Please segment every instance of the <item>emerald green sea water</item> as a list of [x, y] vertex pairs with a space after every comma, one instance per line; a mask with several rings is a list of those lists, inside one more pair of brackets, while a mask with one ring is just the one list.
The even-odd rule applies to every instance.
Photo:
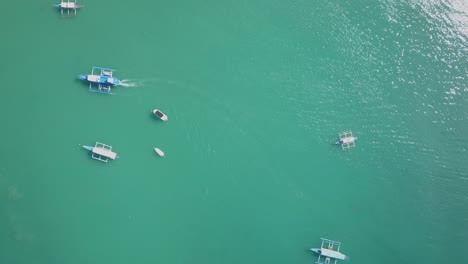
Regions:
[[[2, 81], [0, 103], [0, 264], [95, 264], [162, 263], [168, 264], [245, 263], [314, 263], [317, 257], [308, 248], [319, 246], [321, 237], [342, 241], [341, 251], [351, 257], [348, 263], [372, 264], [468, 262], [468, 158], [466, 137], [468, 128], [468, 3], [464, 0], [335, 0], [141, 1], [83, 1], [76, 17], [63, 19], [53, 5], [58, 1], [8, 1], [1, 5], [0, 77]], [[113, 88], [114, 95], [93, 94], [76, 76], [90, 73], [92, 65], [117, 69], [115, 75], [133, 86]], [[80, 145], [93, 145], [97, 141], [112, 145], [119, 158], [106, 164], [94, 160]], [[351, 130], [358, 138], [355, 149], [344, 151], [334, 144], [340, 131]], [[159, 108], [170, 117], [167, 123], [153, 118], [151, 109]], [[159, 147], [167, 154], [163, 159], [156, 155], [152, 148]]]

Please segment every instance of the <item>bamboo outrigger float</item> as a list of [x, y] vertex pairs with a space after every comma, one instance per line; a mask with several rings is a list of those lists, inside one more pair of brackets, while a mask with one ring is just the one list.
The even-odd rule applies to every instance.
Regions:
[[111, 146], [98, 142], [97, 141], [94, 147], [84, 145], [83, 148], [84, 148], [92, 152], [91, 158], [107, 163], [109, 159], [115, 160], [118, 157], [116, 153], [112, 151], [112, 146]]

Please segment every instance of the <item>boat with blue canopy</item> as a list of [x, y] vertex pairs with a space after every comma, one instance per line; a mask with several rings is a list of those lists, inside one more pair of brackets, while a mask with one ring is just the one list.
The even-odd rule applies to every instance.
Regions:
[[78, 79], [89, 82], [89, 90], [94, 92], [105, 93], [110, 93], [112, 87], [121, 85], [121, 81], [117, 78], [113, 76], [114, 69], [99, 67], [93, 66], [91, 74], [87, 75], [78, 75]]

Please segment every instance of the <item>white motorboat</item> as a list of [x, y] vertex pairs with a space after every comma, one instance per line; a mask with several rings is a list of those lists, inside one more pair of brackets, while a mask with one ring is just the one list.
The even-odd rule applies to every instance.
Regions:
[[163, 151], [158, 148], [154, 148], [155, 151], [159, 156], [164, 157], [164, 155], [165, 155]]
[[153, 112], [153, 114], [159, 118], [164, 121], [167, 121], [168, 119], [168, 118], [164, 113], [157, 109], [154, 109]]

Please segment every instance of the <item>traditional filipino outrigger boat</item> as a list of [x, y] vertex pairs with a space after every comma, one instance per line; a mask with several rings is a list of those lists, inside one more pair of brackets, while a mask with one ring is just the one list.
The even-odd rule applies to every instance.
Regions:
[[[112, 87], [121, 85], [121, 81], [117, 78], [113, 76], [114, 69], [99, 67], [93, 66], [91, 74], [87, 75], [77, 75], [80, 80], [89, 81], [89, 90], [95, 92], [104, 93], [109, 94]], [[95, 70], [100, 73], [95, 75]], [[93, 87], [93, 83], [96, 86], [98, 87]]]
[[357, 137], [354, 137], [351, 130], [347, 131], [346, 131], [339, 133], [339, 135], [340, 139], [334, 144], [341, 145], [343, 150], [346, 150], [355, 147], [355, 143], [354, 143], [357, 139]]
[[60, 8], [61, 12], [61, 15], [64, 16], [64, 9], [67, 13], [67, 16], [70, 16], [70, 11], [74, 10], [74, 15], [76, 16], [77, 9], [80, 9], [84, 7], [83, 5], [77, 3], [77, 1], [72, 1], [68, 0], [68, 1], [61, 0], [61, 3], [54, 5], [54, 7]]
[[113, 152], [112, 150], [112, 146], [111, 146], [98, 142], [97, 141], [94, 147], [85, 145], [82, 147], [92, 152], [91, 158], [107, 163], [109, 159], [116, 160], [114, 159], [118, 158], [117, 153]]
[[[322, 242], [320, 248], [311, 248], [310, 250], [318, 254], [319, 255], [316, 263], [319, 264], [329, 264], [331, 261], [331, 259], [334, 259], [334, 264], [336, 264], [338, 259], [339, 260], [347, 260], [350, 258], [349, 257], [341, 253], [340, 250], [341, 242], [334, 241], [327, 239], [321, 238]], [[323, 257], [326, 260], [322, 261]]]

